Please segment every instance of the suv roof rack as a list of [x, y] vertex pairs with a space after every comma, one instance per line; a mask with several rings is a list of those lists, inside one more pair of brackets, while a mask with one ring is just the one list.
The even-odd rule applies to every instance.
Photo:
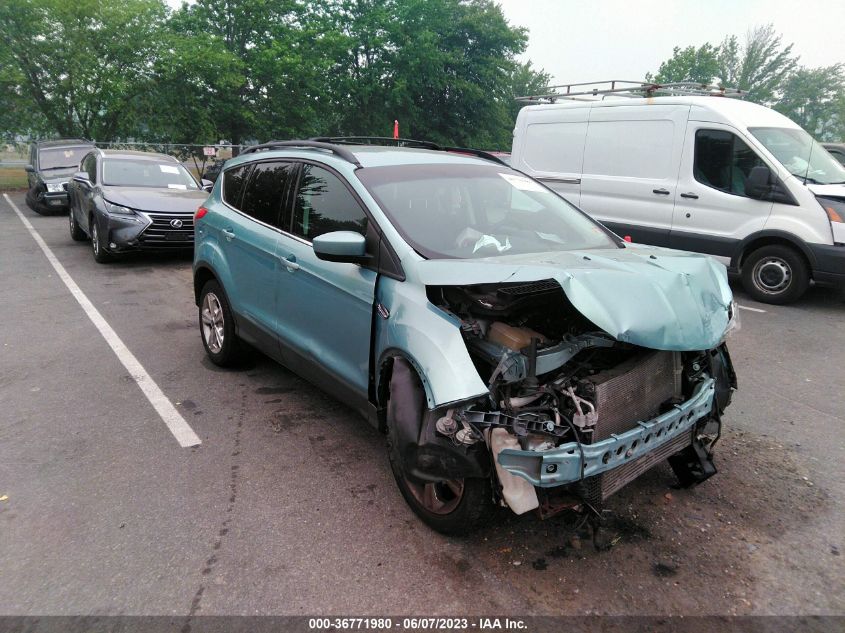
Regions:
[[414, 147], [436, 151], [444, 151], [454, 153], [459, 153], [473, 156], [508, 166], [503, 160], [487, 151], [469, 148], [446, 146], [430, 141], [404, 138], [398, 138], [375, 136], [345, 136], [343, 137], [315, 137], [310, 140], [319, 142], [346, 145], [363, 145], [367, 144], [403, 147]]
[[312, 140], [305, 140], [271, 141], [257, 145], [248, 147], [240, 152], [241, 155], [246, 154], [277, 149], [298, 147], [319, 149], [331, 152], [343, 159], [359, 168], [362, 166], [353, 153], [344, 148], [334, 144], [310, 139]]
[[555, 85], [547, 87], [548, 93], [516, 97], [516, 101], [524, 103], [555, 103], [557, 99], [567, 99], [589, 101], [609, 95], [621, 97], [637, 98], [650, 97], [658, 95], [671, 96], [693, 96], [744, 97], [748, 91], [712, 84], [687, 81], [662, 83], [643, 81], [613, 80], [596, 81]]

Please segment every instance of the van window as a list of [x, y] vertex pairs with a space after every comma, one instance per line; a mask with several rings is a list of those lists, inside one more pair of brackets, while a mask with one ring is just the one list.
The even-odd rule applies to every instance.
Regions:
[[535, 123], [527, 126], [524, 145], [525, 149], [524, 161], [532, 170], [556, 173], [581, 174], [583, 148], [587, 127], [586, 121], [575, 122]]
[[630, 121], [590, 121], [585, 149], [583, 171], [585, 175], [595, 175], [652, 179], [666, 179], [672, 177], [672, 158], [674, 123], [668, 120], [634, 120]]
[[758, 156], [742, 139], [729, 131], [704, 129], [696, 131], [694, 165], [693, 170], [695, 179], [705, 185], [735, 195], [745, 196], [745, 183], [753, 167], [765, 164]]

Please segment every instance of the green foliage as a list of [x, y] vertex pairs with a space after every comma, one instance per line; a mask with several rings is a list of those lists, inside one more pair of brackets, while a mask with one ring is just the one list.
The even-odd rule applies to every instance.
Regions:
[[783, 98], [773, 107], [797, 123], [818, 140], [837, 141], [845, 138], [845, 122], [842, 107], [845, 102], [845, 67], [842, 63], [819, 68], [807, 68], [801, 67], [788, 77], [783, 86]]
[[148, 89], [153, 61], [159, 56], [160, 33], [167, 13], [162, 0], [77, 0], [71, 3], [64, 0], [4, 0], [0, 6], [0, 60], [5, 61], [2, 80], [13, 94], [12, 101], [38, 112], [37, 116], [28, 115], [30, 124], [60, 135], [107, 139], [121, 133], [131, 122], [136, 100]]
[[725, 85], [748, 91], [748, 98], [755, 102], [770, 105], [778, 98], [785, 80], [797, 68], [797, 58], [792, 55], [792, 45], [783, 46], [781, 36], [775, 32], [773, 26], [769, 25], [755, 27], [747, 33], [744, 45], [740, 45], [736, 37], [732, 36], [724, 40], [718, 49], [719, 65], [719, 74]]
[[690, 81], [705, 83], [710, 83], [713, 78], [719, 76], [721, 71], [719, 58], [720, 48], [709, 43], [705, 43], [698, 48], [691, 46], [685, 48], [675, 47], [671, 58], [662, 62], [655, 76], [647, 75], [646, 80], [660, 83]]

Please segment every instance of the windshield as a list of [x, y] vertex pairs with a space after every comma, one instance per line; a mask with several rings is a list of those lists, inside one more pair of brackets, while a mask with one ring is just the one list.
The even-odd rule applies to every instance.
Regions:
[[80, 146], [76, 147], [42, 148], [38, 153], [39, 170], [47, 170], [78, 167], [83, 156], [93, 148], [90, 146]]
[[431, 258], [482, 258], [496, 255], [539, 253], [553, 251], [617, 247], [609, 233], [559, 196], [532, 179], [505, 167], [452, 164], [407, 165], [361, 169], [356, 173], [402, 235], [421, 255]]
[[190, 173], [180, 164], [159, 162], [143, 159], [112, 158], [103, 161], [103, 184], [111, 186], [142, 187], [151, 187], [187, 190], [199, 190], [197, 183]]
[[845, 183], [845, 168], [803, 129], [787, 128], [749, 128], [749, 130], [784, 167], [803, 181], [819, 184], [836, 184]]

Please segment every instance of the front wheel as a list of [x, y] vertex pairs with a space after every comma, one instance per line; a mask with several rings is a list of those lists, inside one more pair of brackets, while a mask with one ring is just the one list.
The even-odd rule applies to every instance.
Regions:
[[84, 241], [87, 236], [76, 221], [72, 203], [68, 211], [69, 219], [69, 231], [71, 238], [75, 241]]
[[96, 220], [92, 216], [90, 226], [92, 251], [95, 261], [99, 263], [107, 263], [111, 261], [112, 257], [104, 248], [97, 224]]
[[231, 309], [226, 296], [218, 282], [210, 279], [203, 287], [200, 295], [199, 314], [199, 322], [203, 344], [207, 354], [212, 362], [219, 366], [231, 366], [241, 358], [242, 346], [235, 333], [234, 322]]
[[[408, 402], [398, 403], [398, 399], [406, 397], [405, 389], [401, 387], [396, 390], [392, 389], [387, 407], [388, 452], [391, 468], [401, 494], [416, 515], [431, 528], [445, 535], [466, 535], [479, 528], [489, 520], [494, 508], [492, 486], [489, 478], [459, 478], [435, 482], [416, 482], [406, 476], [396, 437], [396, 414], [399, 408], [407, 408]], [[422, 416], [431, 415], [419, 406], [420, 422], [424, 422]]]
[[741, 270], [741, 276], [744, 288], [755, 301], [772, 304], [787, 304], [798, 300], [805, 292], [809, 285], [810, 277], [808, 265], [802, 255], [792, 248], [784, 245], [768, 245], [753, 251], [746, 259]]

